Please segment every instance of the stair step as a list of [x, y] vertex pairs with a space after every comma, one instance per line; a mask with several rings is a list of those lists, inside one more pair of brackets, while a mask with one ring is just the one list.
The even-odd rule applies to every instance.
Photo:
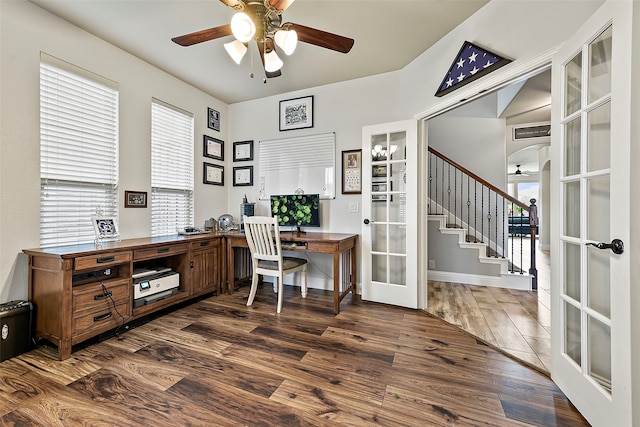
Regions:
[[465, 237], [465, 241], [468, 243], [483, 243], [483, 241], [475, 237], [475, 236], [468, 235]]
[[461, 228], [463, 227], [457, 224], [447, 223], [446, 226], [446, 228], [463, 229]]

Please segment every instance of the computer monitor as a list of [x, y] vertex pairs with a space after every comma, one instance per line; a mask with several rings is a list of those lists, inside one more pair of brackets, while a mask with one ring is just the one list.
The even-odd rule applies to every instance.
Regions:
[[295, 194], [291, 195], [271, 195], [270, 198], [272, 216], [278, 216], [279, 224], [281, 227], [286, 226], [296, 227], [299, 232], [301, 227], [320, 227], [320, 199], [319, 194]]

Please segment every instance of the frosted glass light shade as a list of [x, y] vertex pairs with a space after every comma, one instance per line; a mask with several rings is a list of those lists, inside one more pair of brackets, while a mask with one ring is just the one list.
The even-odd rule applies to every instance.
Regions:
[[275, 33], [275, 41], [278, 46], [283, 50], [286, 55], [290, 55], [296, 50], [298, 38], [295, 30], [280, 30]]
[[247, 46], [243, 43], [238, 40], [234, 40], [234, 41], [224, 44], [224, 46], [227, 52], [236, 63], [239, 64], [247, 51]]
[[270, 72], [274, 72], [279, 70], [282, 68], [283, 64], [282, 60], [278, 56], [274, 49], [272, 51], [264, 55], [265, 71]]
[[237, 12], [232, 18], [231, 23], [231, 27], [233, 35], [241, 42], [245, 43], [250, 41], [253, 37], [255, 35], [256, 29], [255, 25], [251, 19], [248, 15], [242, 12]]

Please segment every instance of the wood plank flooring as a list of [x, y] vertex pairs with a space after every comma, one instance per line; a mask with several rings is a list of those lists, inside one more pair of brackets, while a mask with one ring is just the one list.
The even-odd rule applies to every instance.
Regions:
[[68, 360], [57, 361], [54, 346], [42, 346], [0, 364], [0, 426], [335, 426], [339, 425], [430, 426], [579, 426], [588, 425], [548, 377], [527, 367], [451, 325], [424, 312], [346, 299], [338, 316], [332, 313], [332, 293], [311, 289], [307, 298], [301, 299], [298, 288], [285, 287], [283, 312], [276, 315], [276, 297], [270, 286], [260, 288], [252, 307], [245, 306], [249, 288], [244, 286], [234, 294], [208, 298], [177, 309], [117, 336], [76, 349]]
[[[428, 306], [426, 311], [476, 336], [491, 345], [548, 374], [550, 370], [551, 351], [550, 286], [550, 263], [549, 252], [538, 250], [536, 256], [538, 272], [538, 291], [509, 290], [500, 288], [453, 283], [428, 281]], [[529, 247], [530, 239], [522, 239], [525, 248]], [[525, 265], [530, 265], [526, 259]], [[518, 244], [520, 239], [515, 239]]]

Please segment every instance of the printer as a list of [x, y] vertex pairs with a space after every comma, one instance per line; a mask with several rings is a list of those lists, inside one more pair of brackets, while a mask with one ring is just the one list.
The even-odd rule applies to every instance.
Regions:
[[136, 268], [133, 273], [134, 307], [138, 307], [156, 302], [174, 295], [178, 292], [179, 282], [179, 273], [165, 267], [160, 267], [156, 268]]

